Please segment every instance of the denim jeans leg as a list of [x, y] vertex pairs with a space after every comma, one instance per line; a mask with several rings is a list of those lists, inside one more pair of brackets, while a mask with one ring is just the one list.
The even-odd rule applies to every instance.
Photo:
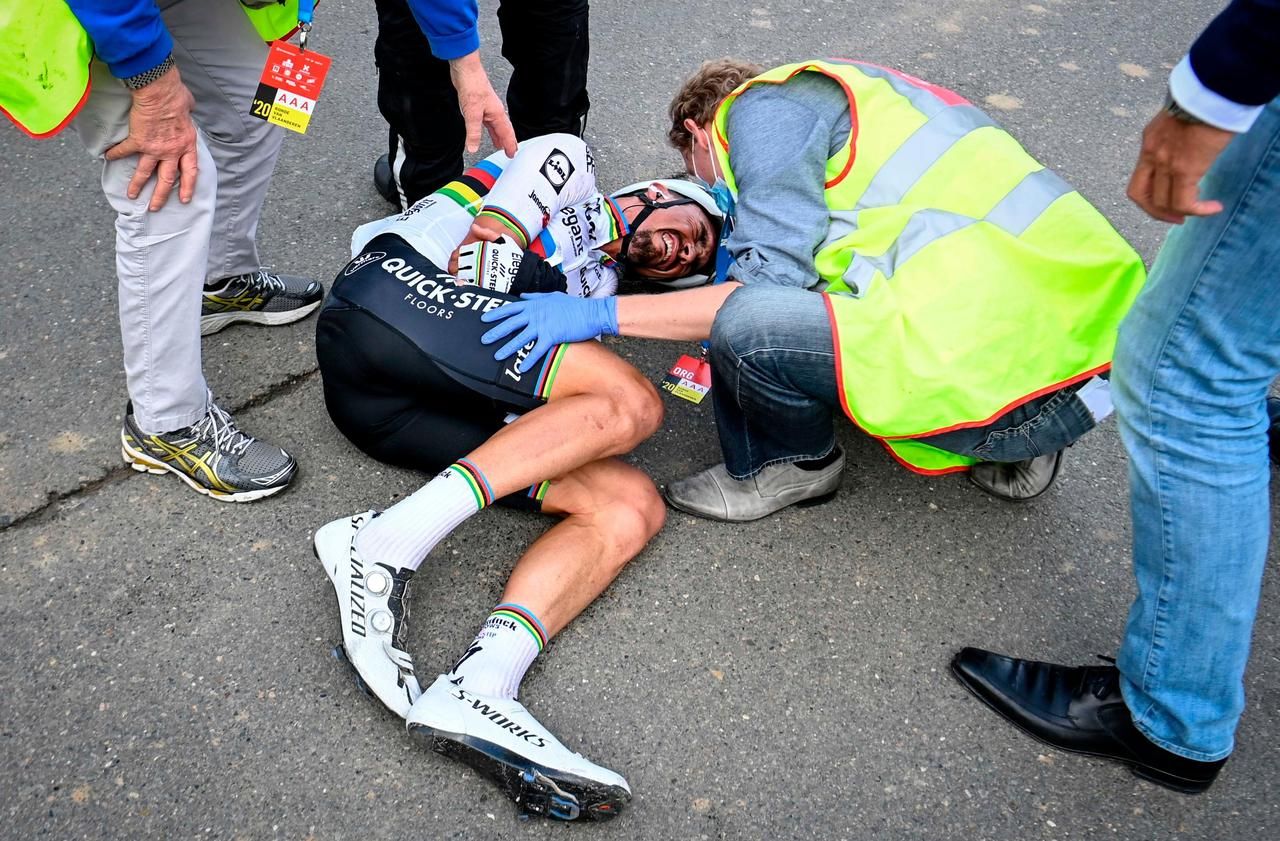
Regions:
[[1032, 400], [1004, 414], [987, 426], [959, 430], [919, 439], [933, 446], [952, 452], [991, 462], [1018, 462], [1059, 451], [1072, 444], [1095, 426], [1096, 422], [1088, 407], [1076, 394], [1077, 386], [1070, 386]]
[[1171, 231], [1142, 293], [1121, 327], [1115, 363], [1115, 399], [1122, 437], [1129, 455], [1137, 597], [1131, 609], [1118, 662], [1124, 696], [1139, 729], [1155, 743], [1190, 760], [1213, 761], [1229, 755], [1244, 702], [1243, 679], [1269, 538], [1269, 515], [1266, 393], [1280, 366], [1280, 160], [1280, 102], [1270, 103], [1251, 131], [1233, 140], [1202, 182], [1202, 195], [1223, 201], [1223, 213], [1190, 220]]
[[768, 465], [824, 457], [834, 445], [833, 413], [839, 405], [830, 324], [822, 295], [799, 288], [759, 284], [740, 287], [728, 297], [714, 321], [711, 334], [712, 396], [726, 468], [733, 477], [745, 480]]

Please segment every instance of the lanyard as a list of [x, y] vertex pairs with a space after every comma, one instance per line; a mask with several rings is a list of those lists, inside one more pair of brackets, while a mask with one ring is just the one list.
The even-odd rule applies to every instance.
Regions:
[[312, 23], [315, 5], [315, 0], [299, 0], [298, 13], [299, 28], [301, 32], [299, 40], [299, 49], [305, 51], [307, 48], [308, 37], [312, 27]]
[[[717, 243], [715, 260], [714, 276], [712, 282], [713, 286], [724, 282], [728, 279], [728, 270], [734, 262], [727, 247], [727, 241], [734, 227], [734, 221], [732, 215], [726, 214]], [[709, 351], [709, 341], [705, 340], [700, 342], [701, 358], [705, 361]]]
[[727, 241], [734, 228], [734, 217], [726, 214], [717, 243], [715, 262], [715, 275], [713, 279], [713, 284], [718, 284], [727, 280], [728, 270], [734, 262], [727, 248]]

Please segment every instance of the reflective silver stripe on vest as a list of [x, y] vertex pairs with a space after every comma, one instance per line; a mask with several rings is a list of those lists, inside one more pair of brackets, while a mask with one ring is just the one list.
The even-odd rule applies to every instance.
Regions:
[[815, 252], [822, 250], [857, 230], [858, 211], [838, 211], [832, 210], [829, 214], [829, 223], [828, 230], [824, 239]]
[[932, 119], [938, 112], [958, 106], [949, 105], [929, 90], [916, 86], [900, 76], [884, 68], [853, 61], [830, 59], [826, 62], [830, 64], [852, 66], [868, 77], [881, 79], [887, 82], [894, 91], [905, 98], [928, 118]]
[[900, 204], [909, 191], [930, 168], [935, 164], [960, 140], [974, 130], [995, 126], [990, 118], [979, 109], [972, 106], [954, 105], [945, 107], [917, 128], [890, 156], [877, 171], [857, 202], [857, 208], [878, 207]]
[[1045, 168], [1029, 174], [986, 214], [985, 220], [1018, 237], [1058, 198], [1073, 191], [1069, 184], [1053, 172]]
[[917, 86], [886, 69], [849, 60], [828, 59], [827, 63], [852, 67], [869, 77], [885, 80], [893, 89], [927, 118], [889, 157], [875, 174], [859, 199], [855, 209], [850, 211], [832, 211], [828, 231], [819, 249], [824, 248], [857, 230], [857, 214], [859, 209], [900, 204], [911, 188], [957, 142], [973, 130], [996, 125], [985, 113], [972, 105], [948, 104], [932, 92]]
[[[884, 254], [876, 256], [857, 254], [842, 277], [855, 297], [864, 294], [877, 271], [890, 280], [899, 266], [936, 241], [981, 220], [996, 225], [1015, 237], [1020, 236], [1058, 197], [1073, 191], [1068, 184], [1048, 169], [1041, 169], [1028, 175], [998, 202], [982, 220], [938, 209], [924, 209], [913, 214], [895, 241]], [[845, 221], [845, 233], [856, 229], [856, 216]]]

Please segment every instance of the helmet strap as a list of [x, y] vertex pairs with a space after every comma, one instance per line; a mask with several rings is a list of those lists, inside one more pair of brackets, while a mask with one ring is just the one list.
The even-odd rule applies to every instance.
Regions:
[[629, 259], [629, 249], [633, 237], [643, 223], [655, 210], [668, 208], [688, 204], [698, 204], [692, 199], [678, 195], [666, 201], [660, 202], [655, 202], [642, 192], [630, 194], [644, 205], [630, 224], [630, 229], [623, 237], [616, 260], [627, 273], [632, 269]]

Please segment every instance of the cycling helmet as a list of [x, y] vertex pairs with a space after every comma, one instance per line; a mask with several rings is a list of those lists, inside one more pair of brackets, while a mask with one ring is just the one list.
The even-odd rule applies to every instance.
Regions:
[[[708, 214], [712, 221], [712, 236], [718, 242], [725, 215], [716, 205], [711, 195], [706, 189], [691, 181], [680, 179], [652, 179], [631, 184], [611, 194], [613, 199], [631, 196], [639, 198], [645, 204], [631, 224], [631, 232], [624, 236], [619, 255], [619, 261], [625, 270], [630, 271], [627, 255], [632, 235], [653, 210], [688, 204], [696, 204]], [[704, 268], [703, 272], [680, 278], [664, 279], [640, 278], [643, 282], [653, 284], [669, 290], [697, 287], [711, 282], [714, 271], [715, 250], [713, 250], [712, 265]], [[673, 196], [670, 200], [655, 202], [647, 197], [646, 192], [654, 183], [663, 185]]]

